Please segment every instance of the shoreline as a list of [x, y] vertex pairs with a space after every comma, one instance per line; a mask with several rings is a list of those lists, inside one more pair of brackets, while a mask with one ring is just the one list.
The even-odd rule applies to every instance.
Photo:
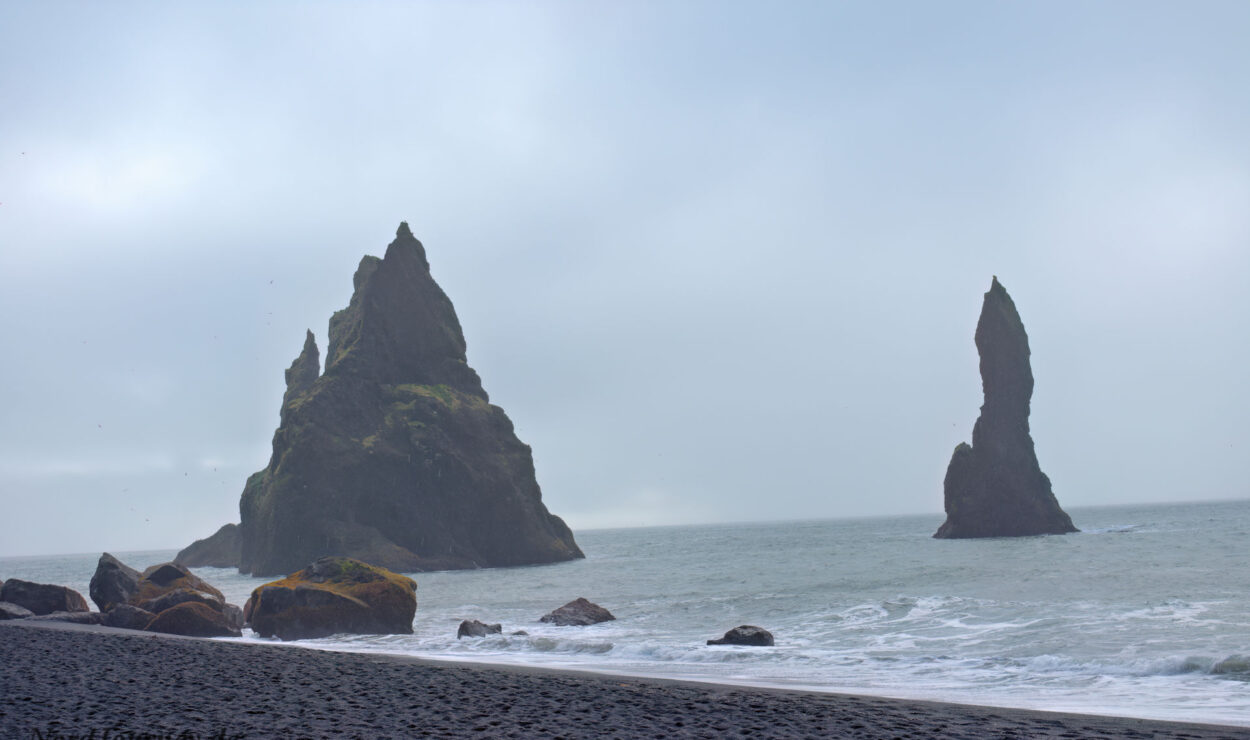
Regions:
[[0, 737], [97, 737], [200, 737], [726, 737], [924, 737], [993, 738], [1014, 737], [1250, 738], [1250, 727], [1178, 722], [959, 704], [818, 691], [622, 675], [528, 665], [496, 664], [190, 638], [80, 625], [0, 621], [0, 697]]

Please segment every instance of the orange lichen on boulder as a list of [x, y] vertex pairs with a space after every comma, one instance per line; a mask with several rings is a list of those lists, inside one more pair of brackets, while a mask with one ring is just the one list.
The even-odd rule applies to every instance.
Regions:
[[225, 598], [219, 590], [194, 574], [184, 566], [176, 563], [168, 562], [152, 566], [143, 572], [137, 583], [137, 589], [127, 602], [154, 612], [159, 610], [146, 605], [178, 590], [185, 589], [214, 597], [221, 603], [225, 603]]
[[411, 634], [416, 607], [416, 582], [405, 576], [349, 558], [326, 557], [287, 577], [261, 586], [254, 590], [244, 610], [253, 630], [262, 637], [276, 636], [284, 640], [329, 636], [338, 633], [373, 634]]
[[205, 637], [240, 636], [240, 631], [232, 627], [223, 614], [200, 602], [184, 602], [163, 611], [154, 617], [145, 628], [146, 631], [197, 637]]

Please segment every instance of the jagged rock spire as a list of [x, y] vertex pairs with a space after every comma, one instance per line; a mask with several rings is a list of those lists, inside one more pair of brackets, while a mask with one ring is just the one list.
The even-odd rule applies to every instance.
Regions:
[[452, 303], [432, 277], [423, 245], [415, 238], [405, 222], [400, 225], [396, 237], [387, 247], [384, 259], [368, 256], [362, 259], [353, 280], [354, 292], [349, 305], [331, 318], [326, 363], [326, 375], [364, 375], [383, 383], [442, 384], [486, 398], [480, 378], [467, 364], [465, 340]]
[[518, 439], [504, 410], [489, 404], [477, 374], [467, 364], [463, 334], [451, 302], [431, 276], [423, 246], [402, 223], [382, 258], [364, 256], [355, 272], [351, 302], [331, 318], [325, 370], [318, 378], [318, 353], [310, 331], [302, 353], [286, 373], [288, 385], [268, 467], [249, 477], [240, 501], [240, 571], [257, 575], [287, 574], [327, 555], [344, 555], [400, 572], [545, 563], [583, 557], [568, 526], [543, 505], [530, 448]]
[[319, 353], [312, 330], [307, 330], [304, 344], [300, 354], [285, 372], [286, 391], [284, 396], [283, 407], [287, 405], [292, 398], [298, 396], [311, 387], [320, 374], [320, 362]]
[[1014, 303], [995, 275], [984, 300], [974, 339], [979, 353], [984, 402], [972, 433], [972, 444], [960, 443], [953, 453], [943, 484], [947, 519], [934, 536], [940, 538], [960, 538], [1059, 534], [1077, 531], [1068, 515], [1061, 509], [1051, 489], [1051, 482], [1038, 465], [1028, 423], [1034, 380], [1031, 369], [1028, 338]]

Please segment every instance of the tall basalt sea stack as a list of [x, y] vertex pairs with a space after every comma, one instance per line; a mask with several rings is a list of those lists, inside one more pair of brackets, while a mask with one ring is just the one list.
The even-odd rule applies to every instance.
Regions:
[[945, 476], [944, 490], [947, 519], [934, 535], [938, 538], [972, 538], [1060, 534], [1078, 531], [1055, 499], [1049, 478], [1040, 470], [1029, 428], [1030, 401], [1034, 385], [1027, 334], [1011, 298], [995, 277], [984, 301], [974, 340], [979, 352], [984, 401], [973, 431], [971, 446], [961, 442], [954, 451]]
[[291, 573], [324, 556], [346, 556], [401, 572], [546, 563], [584, 557], [566, 524], [543, 505], [529, 447], [518, 440], [504, 410], [490, 404], [477, 373], [467, 364], [465, 340], [452, 304], [431, 276], [424, 249], [404, 222], [382, 259], [366, 255], [356, 270], [351, 304], [331, 317], [324, 373], [319, 373], [319, 353], [311, 331], [290, 370], [269, 466], [248, 479], [240, 504], [240, 572], [266, 576]]

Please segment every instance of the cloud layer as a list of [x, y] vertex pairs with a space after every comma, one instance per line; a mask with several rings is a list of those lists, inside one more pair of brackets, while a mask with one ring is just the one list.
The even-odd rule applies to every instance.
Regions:
[[0, 319], [7, 348], [0, 370], [6, 410], [0, 421], [0, 503], [10, 524], [0, 554], [179, 547], [233, 519], [246, 474], [265, 465], [282, 392], [282, 375], [310, 327], [323, 343], [329, 314], [346, 304], [360, 255], [381, 253], [400, 220], [409, 221], [463, 322], [471, 362], [533, 450], [547, 505], [576, 527], [937, 512], [949, 451], [968, 436], [981, 399], [973, 334], [982, 293], [996, 273], [1015, 299], [1030, 335], [1037, 383], [1032, 422], [1040, 460], [1064, 506], [1246, 496], [1247, 338], [1250, 292], [1250, 93], [1244, 84], [1250, 11], [1243, 3], [935, 5], [928, 3], [762, 5], [699, 3], [396, 3], [238, 6], [64, 5], [8, 9], [0, 36]]

